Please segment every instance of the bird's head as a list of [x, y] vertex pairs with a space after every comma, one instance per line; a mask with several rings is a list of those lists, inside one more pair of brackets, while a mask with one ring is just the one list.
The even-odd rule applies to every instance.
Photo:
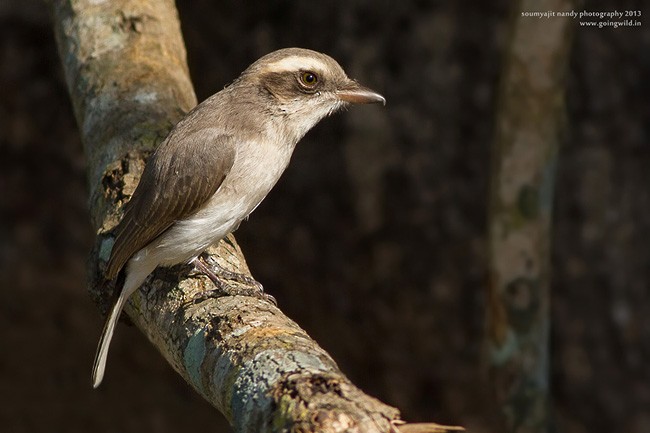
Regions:
[[238, 81], [242, 84], [253, 84], [264, 94], [268, 108], [274, 115], [281, 116], [290, 128], [294, 129], [299, 138], [322, 119], [349, 104], [385, 103], [385, 99], [382, 95], [363, 86], [348, 77], [339, 64], [329, 56], [312, 50], [296, 48], [289, 48], [275, 51], [262, 57], [244, 71]]

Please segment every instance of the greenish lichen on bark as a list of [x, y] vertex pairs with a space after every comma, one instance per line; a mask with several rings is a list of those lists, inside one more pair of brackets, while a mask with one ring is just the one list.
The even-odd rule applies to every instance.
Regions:
[[[157, 269], [127, 303], [125, 312], [183, 378], [227, 417], [237, 432], [299, 431], [306, 432], [398, 432], [399, 411], [359, 391], [340, 371], [331, 357], [298, 326], [273, 305], [255, 297], [231, 296], [223, 297], [210, 296], [214, 287], [205, 276], [194, 273], [190, 266]], [[68, 86], [87, 157], [92, 221], [98, 236], [90, 258], [90, 291], [100, 305], [105, 304], [110, 287], [101, 277], [113, 243], [111, 232], [137, 183], [147, 157], [176, 121], [196, 104], [185, 58], [185, 50], [173, 0], [53, 0], [55, 32]], [[223, 268], [250, 275], [244, 258], [233, 236], [229, 236], [207, 251]], [[445, 431], [441, 426], [430, 424], [429, 431]]]
[[578, 3], [571, 0], [547, 0], [540, 2], [525, 0], [513, 5], [510, 37], [506, 46], [493, 152], [489, 224], [490, 275], [487, 342], [491, 377], [501, 411], [505, 432], [546, 432], [550, 430], [548, 361], [550, 268], [550, 243], [553, 191], [556, 162], [565, 122], [564, 92], [573, 23], [571, 17], [558, 17], [542, 20], [526, 16], [522, 12], [541, 11], [571, 11]]

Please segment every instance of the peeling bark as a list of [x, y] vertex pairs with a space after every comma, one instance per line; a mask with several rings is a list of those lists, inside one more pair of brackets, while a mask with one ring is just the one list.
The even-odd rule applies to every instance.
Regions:
[[[189, 266], [157, 269], [131, 298], [125, 309], [126, 314], [159, 350], [176, 371], [204, 397], [225, 415], [237, 432], [293, 431], [298, 432], [390, 432], [409, 428], [398, 420], [398, 411], [363, 393], [344, 376], [330, 356], [276, 307], [260, 299], [240, 296], [210, 298], [211, 282], [205, 276], [192, 274]], [[196, 102], [185, 59], [186, 55], [174, 2], [170, 0], [115, 0], [108, 2], [85, 0], [53, 1], [55, 32], [88, 163], [91, 215], [97, 238], [90, 260], [90, 292], [105, 309], [109, 295], [102, 276], [113, 242], [111, 231], [119, 220], [123, 206], [135, 189], [148, 155], [169, 130]], [[223, 268], [250, 275], [244, 258], [233, 236], [229, 236], [208, 251]], [[428, 431], [444, 431], [444, 427], [430, 423]]]
[[493, 155], [489, 230], [490, 246], [490, 276], [488, 322], [489, 363], [492, 382], [502, 414], [505, 432], [547, 432], [550, 428], [549, 399], [549, 309], [551, 216], [557, 156], [565, 119], [564, 91], [573, 23], [570, 17], [553, 17], [545, 20], [522, 16], [522, 12], [541, 11], [570, 11], [578, 6], [574, 0], [548, 0], [541, 2], [525, 0], [514, 5], [511, 32], [505, 55]]

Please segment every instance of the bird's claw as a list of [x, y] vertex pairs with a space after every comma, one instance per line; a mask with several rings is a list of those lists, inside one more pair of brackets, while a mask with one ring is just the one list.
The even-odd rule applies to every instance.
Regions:
[[[277, 301], [273, 296], [264, 292], [263, 285], [253, 278], [253, 277], [224, 269], [210, 257], [202, 261], [203, 255], [193, 260], [194, 265], [198, 271], [206, 275], [217, 287], [217, 289], [207, 292], [199, 299], [195, 300], [195, 303], [210, 297], [231, 296], [241, 295], [242, 296], [252, 296], [271, 303], [277, 307]], [[229, 280], [240, 284], [234, 285], [228, 284], [222, 280]], [[206, 263], [208, 260], [210, 264]]]

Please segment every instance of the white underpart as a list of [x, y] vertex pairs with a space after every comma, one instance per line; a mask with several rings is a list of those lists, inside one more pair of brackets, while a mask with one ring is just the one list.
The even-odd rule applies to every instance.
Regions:
[[285, 120], [291, 123], [292, 130], [302, 137], [310, 130], [322, 119], [337, 111], [344, 103], [330, 92], [326, 92], [321, 95], [314, 95], [310, 100], [304, 101], [299, 101], [299, 104], [292, 103], [295, 101], [288, 102], [289, 107], [287, 111], [292, 110], [295, 114]]
[[[133, 274], [140, 274], [134, 281], [141, 279], [140, 284], [157, 265], [167, 266], [191, 261], [208, 247], [237, 228], [241, 221], [251, 213], [270, 191], [288, 165], [294, 146], [287, 144], [280, 145], [262, 140], [259, 144], [238, 146], [236, 155], [232, 169], [218, 190], [201, 210], [187, 219], [177, 222], [166, 232], [148, 246], [136, 253], [129, 262], [129, 277]], [[279, 142], [287, 142], [284, 138], [278, 137]]]

